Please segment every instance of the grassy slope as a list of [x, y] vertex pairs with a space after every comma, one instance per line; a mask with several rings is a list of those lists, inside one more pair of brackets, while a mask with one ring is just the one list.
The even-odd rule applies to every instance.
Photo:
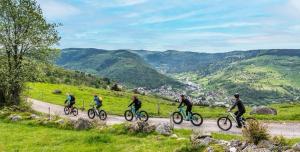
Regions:
[[[91, 88], [82, 86], [80, 87], [58, 84], [31, 83], [28, 83], [29, 89], [27, 93], [30, 97], [44, 101], [56, 104], [63, 105], [65, 98], [65, 94], [68, 92], [72, 93], [76, 96], [77, 100], [76, 107], [81, 107], [83, 99], [85, 102], [85, 108], [88, 108], [90, 102], [94, 93], [100, 94], [104, 100], [104, 104], [103, 108], [110, 114], [124, 115], [122, 113], [126, 110], [131, 98], [132, 93], [124, 92], [113, 92], [108, 90], [98, 89]], [[143, 106], [142, 109], [146, 110], [151, 116], [155, 116], [166, 117], [177, 109], [178, 104], [175, 104], [163, 99], [157, 98], [153, 96], [140, 96], [140, 98], [143, 102]], [[300, 104], [276, 104], [270, 105], [278, 110], [278, 116], [260, 115], [254, 117], [259, 119], [270, 120], [280, 120], [284, 121], [289, 120], [300, 121]], [[226, 109], [222, 108], [198, 107], [194, 106], [193, 112], [197, 112], [201, 114], [204, 118], [216, 118], [220, 116], [225, 114]], [[59, 89], [63, 91], [63, 94], [59, 95], [52, 94], [52, 90]], [[157, 103], [160, 103], [160, 115], [157, 114]], [[248, 108], [247, 112], [250, 112], [250, 108]]]
[[[47, 151], [62, 151], [66, 152], [70, 151], [103, 151], [112, 152], [116, 151], [123, 152], [131, 151], [133, 152], [138, 151], [153, 152], [151, 151], [164, 152], [171, 152], [190, 144], [189, 141], [189, 137], [191, 134], [191, 130], [175, 130], [175, 133], [181, 138], [185, 138], [185, 140], [181, 140], [179, 141], [166, 136], [158, 135], [154, 133], [146, 135], [147, 134], [133, 134], [126, 131], [122, 125], [117, 125], [105, 128], [100, 130], [94, 129], [86, 131], [80, 131], [60, 129], [53, 127], [42, 126], [31, 123], [22, 122], [20, 123], [10, 123], [0, 119], [0, 130], [1, 134], [0, 139], [0, 151], [14, 151], [25, 152], [29, 151], [34, 152]], [[237, 135], [232, 135], [213, 133], [212, 135], [214, 139], [229, 140], [227, 141], [235, 139], [242, 140], [243, 138]], [[299, 137], [294, 139], [288, 139], [288, 143], [292, 145], [299, 142]]]
[[[0, 130], [1, 134], [0, 139], [0, 151], [30, 151], [32, 152], [49, 151], [102, 151], [113, 152], [117, 151], [121, 152], [132, 151], [149, 151], [147, 152], [156, 151], [173, 151], [178, 148], [187, 144], [189, 140], [177, 141], [176, 139], [172, 139], [168, 137], [153, 134], [147, 135], [133, 135], [121, 133], [121, 128], [116, 126], [113, 128], [108, 128], [101, 131], [98, 130], [82, 131], [69, 130], [24, 124], [8, 123], [0, 121]], [[175, 131], [178, 136], [182, 137], [186, 137], [191, 133], [183, 130], [184, 131]]]

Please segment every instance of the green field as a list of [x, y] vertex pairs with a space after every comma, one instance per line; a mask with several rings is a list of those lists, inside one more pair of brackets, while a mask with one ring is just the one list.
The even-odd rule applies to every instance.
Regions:
[[[122, 152], [133, 151], [173, 151], [187, 144], [190, 140], [183, 140], [179, 141], [167, 137], [154, 134], [146, 135], [133, 135], [122, 133], [118, 126], [113, 127], [101, 130], [78, 131], [72, 130], [67, 130], [55, 128], [51, 128], [42, 126], [35, 126], [24, 124], [8, 123], [0, 121], [0, 130], [1, 134], [0, 139], [0, 151], [16, 151], [25, 152], [29, 151], [33, 152], [48, 151], [96, 151], [109, 151], [113, 152], [117, 151]], [[187, 138], [190, 133], [186, 131], [175, 131], [178, 136]]]
[[[72, 93], [76, 96], [77, 101], [76, 106], [79, 107], [83, 107], [83, 100], [85, 104], [85, 108], [88, 108], [93, 98], [93, 95], [96, 93], [102, 96], [104, 100], [103, 107], [109, 114], [122, 115], [125, 110], [130, 102], [131, 97], [134, 93], [126, 92], [116, 92], [108, 90], [101, 89], [97, 89], [81, 86], [80, 87], [60, 84], [31, 83], [27, 83], [28, 89], [24, 92], [30, 97], [47, 102], [56, 104], [60, 105], [64, 105], [65, 95], [67, 92]], [[145, 96], [141, 95], [139, 96], [143, 103], [142, 109], [146, 110], [151, 116], [160, 117], [168, 117], [173, 111], [177, 110], [178, 103], [175, 104], [167, 100], [162, 99], [154, 96]], [[274, 104], [270, 106], [278, 110], [278, 116], [264, 115], [256, 115], [255, 117], [258, 119], [280, 121], [300, 121], [300, 104]], [[226, 109], [218, 107], [219, 108], [194, 106], [193, 111], [201, 114], [205, 118], [212, 118], [214, 119], [225, 114]], [[51, 92], [56, 89], [60, 89], [63, 93], [60, 95], [56, 95]], [[158, 110], [157, 106], [159, 102], [160, 108], [160, 114], [158, 114]], [[248, 107], [248, 113], [252, 109]]]

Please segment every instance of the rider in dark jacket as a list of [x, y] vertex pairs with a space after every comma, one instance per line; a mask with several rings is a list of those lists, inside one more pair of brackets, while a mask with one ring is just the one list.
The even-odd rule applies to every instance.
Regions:
[[140, 100], [136, 97], [138, 96], [133, 96], [132, 99], [132, 101], [128, 107], [132, 106], [134, 103], [135, 112], [136, 112], [140, 109], [142, 104]]
[[67, 94], [67, 99], [65, 101], [65, 105], [66, 103], [69, 108], [73, 107], [74, 103], [75, 105], [75, 100], [76, 100], [74, 96], [75, 95]]
[[241, 128], [242, 127], [241, 118], [242, 116], [246, 111], [245, 107], [243, 103], [240, 99], [240, 95], [237, 93], [233, 96], [235, 97], [235, 101], [233, 105], [229, 110], [230, 111], [234, 109], [236, 106], [237, 108], [239, 110], [234, 113], [236, 115], [236, 119], [237, 123], [238, 123], [237, 128]]
[[186, 107], [187, 106], [186, 112], [186, 116], [189, 116], [187, 118], [189, 119], [191, 115], [192, 111], [192, 102], [191, 104], [190, 100], [189, 100], [184, 96], [186, 95], [181, 95], [181, 102], [179, 106], [178, 107], [179, 109], [182, 105], [183, 103]]

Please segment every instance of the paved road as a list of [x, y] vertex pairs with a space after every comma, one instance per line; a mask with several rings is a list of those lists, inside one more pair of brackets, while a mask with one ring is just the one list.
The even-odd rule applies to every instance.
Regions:
[[[57, 105], [44, 102], [33, 99], [27, 99], [29, 100], [27, 101], [32, 103], [32, 108], [37, 111], [40, 112], [45, 113], [49, 113], [49, 107], [50, 109], [50, 114], [53, 115], [58, 115], [62, 117], [67, 117], [71, 119], [78, 119], [79, 117], [88, 118], [87, 113], [86, 111], [79, 111], [79, 115], [77, 117], [64, 115], [63, 108], [62, 106]], [[300, 122], [290, 123], [291, 122], [287, 123], [266, 123], [266, 124], [269, 128], [270, 134], [273, 135], [282, 135], [288, 138], [296, 138], [296, 137], [300, 138]], [[204, 119], [204, 120], [203, 124], [199, 127], [197, 127], [193, 126], [190, 122], [184, 122], [180, 125], [175, 125], [175, 128], [188, 129], [201, 129], [205, 132], [216, 132], [232, 134], [240, 134], [241, 130], [234, 127], [229, 131], [225, 132], [220, 130], [216, 124], [216, 120], [208, 119]], [[107, 125], [119, 124], [125, 122], [125, 121], [124, 117], [109, 115], [106, 121]], [[150, 117], [149, 122], [157, 124], [161, 122], [170, 122], [170, 118], [151, 118]]]

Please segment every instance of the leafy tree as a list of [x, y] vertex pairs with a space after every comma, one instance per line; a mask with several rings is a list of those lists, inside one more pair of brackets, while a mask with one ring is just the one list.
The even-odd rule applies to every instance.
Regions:
[[34, 76], [35, 65], [38, 61], [47, 63], [51, 62], [58, 53], [57, 49], [52, 48], [53, 45], [57, 44], [60, 38], [56, 29], [58, 25], [48, 23], [43, 16], [42, 10], [35, 0], [1, 0], [0, 3], [0, 80], [0, 105], [11, 104], [19, 105], [21, 99], [20, 96], [24, 82]]

